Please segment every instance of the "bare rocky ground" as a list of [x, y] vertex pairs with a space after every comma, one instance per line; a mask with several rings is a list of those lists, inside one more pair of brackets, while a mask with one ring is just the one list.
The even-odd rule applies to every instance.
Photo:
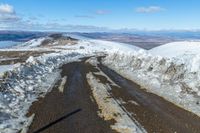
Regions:
[[[43, 54], [55, 53], [54, 49], [55, 51], [55, 49], [60, 50], [67, 50], [63, 48], [52, 48], [52, 49], [41, 51], [43, 50], [38, 50], [37, 52], [36, 50], [30, 51], [32, 50], [28, 51], [0, 51], [0, 65], [8, 65], [12, 64], [21, 63], [25, 62], [30, 56], [37, 57], [42, 55]], [[60, 46], [62, 46], [61, 44]]]
[[[50, 37], [41, 42], [41, 45], [40, 45], [34, 50], [35, 49], [31, 50], [31, 49], [27, 51], [25, 49], [24, 51], [19, 49], [18, 51], [17, 49], [13, 51], [12, 50], [6, 51], [0, 51], [0, 65], [6, 65], [18, 63], [22, 63], [26, 61], [30, 56], [36, 57], [41, 56], [41, 55], [47, 53], [45, 54], [51, 53], [56, 51], [54, 50], [67, 50], [63, 48], [59, 48], [59, 46], [72, 45], [73, 45], [77, 44], [78, 40], [73, 38], [69, 37], [62, 36], [62, 34], [52, 34], [48, 36]], [[39, 49], [37, 51], [37, 48], [41, 48]]]
[[54, 34], [50, 35], [48, 39], [46, 39], [42, 42], [40, 47], [47, 47], [58, 46], [73, 45], [77, 44], [78, 40], [67, 36], [66, 37], [61, 34]]
[[[158, 96], [145, 91], [145, 90], [140, 88], [140, 86], [131, 81], [124, 78], [115, 72], [106, 67], [101, 64], [97, 66], [97, 67], [87, 63], [84, 60], [80, 62], [75, 62], [63, 65], [62, 70], [62, 77], [67, 76], [67, 81], [64, 85], [64, 90], [60, 92], [59, 90], [61, 81], [56, 84], [51, 92], [47, 94], [45, 98], [39, 100], [33, 104], [28, 115], [35, 114], [34, 120], [30, 128], [29, 133], [32, 133], [38, 129], [66, 114], [79, 108], [81, 109], [81, 111], [60, 122], [53, 125], [44, 131], [44, 133], [108, 133], [117, 132], [113, 130], [109, 127], [116, 122], [114, 119], [110, 121], [106, 121], [97, 114], [102, 111], [98, 108], [98, 104], [91, 93], [91, 89], [86, 78], [86, 74], [90, 72], [94, 75], [99, 82], [109, 85], [112, 89], [107, 90], [110, 96], [117, 101], [122, 101], [118, 102], [118, 106], [122, 108], [133, 121], [135, 120], [139, 122], [144, 128], [147, 132], [152, 133], [198, 133], [200, 130], [200, 118], [193, 114], [187, 111], [182, 109]], [[112, 84], [111, 81], [118, 85], [117, 86]], [[105, 75], [99, 74], [97, 73], [102, 73], [103, 71]]]

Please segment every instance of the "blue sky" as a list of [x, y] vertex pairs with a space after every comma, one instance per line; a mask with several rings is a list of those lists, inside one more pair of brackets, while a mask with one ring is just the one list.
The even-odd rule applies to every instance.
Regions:
[[39, 30], [49, 30], [82, 31], [86, 30], [91, 31], [97, 31], [101, 30], [104, 31], [112, 29], [128, 29], [151, 30], [172, 30], [182, 29], [193, 30], [200, 29], [200, 7], [200, 0], [0, 0], [0, 29]]

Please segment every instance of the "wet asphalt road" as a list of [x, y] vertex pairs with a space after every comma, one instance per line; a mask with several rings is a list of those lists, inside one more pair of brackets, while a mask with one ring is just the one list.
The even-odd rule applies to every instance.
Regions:
[[[109, 127], [116, 121], [105, 121], [98, 116], [98, 107], [92, 95], [90, 87], [87, 82], [86, 75], [88, 72], [92, 72], [96, 78], [100, 80], [100, 82], [110, 85], [112, 89], [108, 90], [111, 96], [115, 99], [119, 100], [124, 101], [120, 106], [124, 108], [128, 113], [129, 111], [129, 116], [134, 118], [144, 127], [147, 132], [154, 133], [199, 133], [200, 129], [200, 118], [193, 114], [180, 108], [158, 96], [147, 92], [144, 90], [140, 89], [140, 86], [129, 80], [124, 78], [115, 72], [101, 64], [98, 67], [99, 69], [87, 63], [86, 64], [84, 60], [80, 62], [75, 62], [67, 64], [62, 67], [62, 77], [67, 76], [67, 82], [64, 87], [64, 92], [62, 93], [58, 91], [58, 87], [60, 83], [60, 81], [56, 84], [51, 92], [47, 94], [45, 98], [41, 99], [33, 104], [33, 105], [30, 109], [29, 115], [35, 112], [36, 116], [30, 128], [29, 133], [32, 133], [38, 129], [62, 116], [67, 113], [71, 112], [78, 108], [83, 109], [79, 113], [75, 114], [64, 120], [54, 125], [42, 132], [43, 133], [110, 133], [115, 132]], [[95, 72], [103, 71], [112, 81], [119, 86], [114, 86], [106, 77], [95, 73]]]

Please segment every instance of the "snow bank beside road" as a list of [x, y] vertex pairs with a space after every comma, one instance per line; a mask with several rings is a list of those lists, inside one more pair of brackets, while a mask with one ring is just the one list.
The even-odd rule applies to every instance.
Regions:
[[[200, 61], [199, 55], [195, 55], [194, 57], [190, 59], [191, 62], [186, 61], [178, 58], [169, 58], [158, 56], [153, 56], [147, 52], [140, 50], [142, 51], [129, 53], [123, 52], [116, 52], [112, 53], [104, 59], [103, 63], [109, 67], [125, 77], [134, 81], [145, 88], [149, 91], [156, 94], [161, 96], [170, 101], [200, 116], [200, 105], [199, 107], [200, 101], [200, 73], [199, 66], [194, 69], [191, 64], [198, 65], [197, 61]], [[196, 60], [196, 63], [193, 61]]]
[[26, 126], [29, 119], [25, 116], [33, 101], [34, 101], [40, 96], [44, 96], [47, 92], [51, 90], [51, 88], [58, 79], [60, 75], [59, 66], [63, 64], [68, 62], [77, 61], [81, 57], [87, 56], [83, 55], [73, 52], [69, 53], [65, 52], [66, 53], [60, 53], [48, 54], [35, 58], [31, 57], [23, 64], [13, 70], [8, 72], [4, 74], [4, 78], [0, 85], [0, 114], [1, 112], [0, 119], [0, 133], [10, 133], [17, 132]]

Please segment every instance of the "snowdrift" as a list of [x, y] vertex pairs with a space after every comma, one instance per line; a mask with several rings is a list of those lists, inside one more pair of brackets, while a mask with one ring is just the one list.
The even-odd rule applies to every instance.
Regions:
[[0, 122], [0, 129], [1, 133], [12, 133], [17, 132], [23, 128], [25, 129], [31, 121], [31, 117], [29, 120], [26, 116], [28, 110], [32, 103], [39, 97], [44, 96], [47, 92], [51, 90], [51, 88], [59, 78], [60, 74], [59, 67], [64, 63], [75, 61], [82, 57], [84, 57], [87, 55], [82, 55], [78, 53], [73, 52], [69, 53], [65, 52], [66, 53], [59, 53], [47, 54], [36, 58], [30, 57], [25, 63], [21, 64], [13, 70], [8, 72], [4, 73], [3, 78], [0, 85], [0, 115], [1, 113]]
[[190, 54], [189, 58], [170, 58], [152, 55], [146, 51], [140, 50], [139, 52], [135, 51], [130, 53], [120, 52], [115, 52], [110, 54], [104, 59], [103, 63], [107, 66], [114, 70], [125, 77], [134, 81], [149, 91], [158, 95], [178, 105], [179, 106], [184, 108], [200, 116], [200, 70], [199, 71], [200, 66], [199, 61], [200, 63], [200, 55], [198, 54], [191, 56]]

